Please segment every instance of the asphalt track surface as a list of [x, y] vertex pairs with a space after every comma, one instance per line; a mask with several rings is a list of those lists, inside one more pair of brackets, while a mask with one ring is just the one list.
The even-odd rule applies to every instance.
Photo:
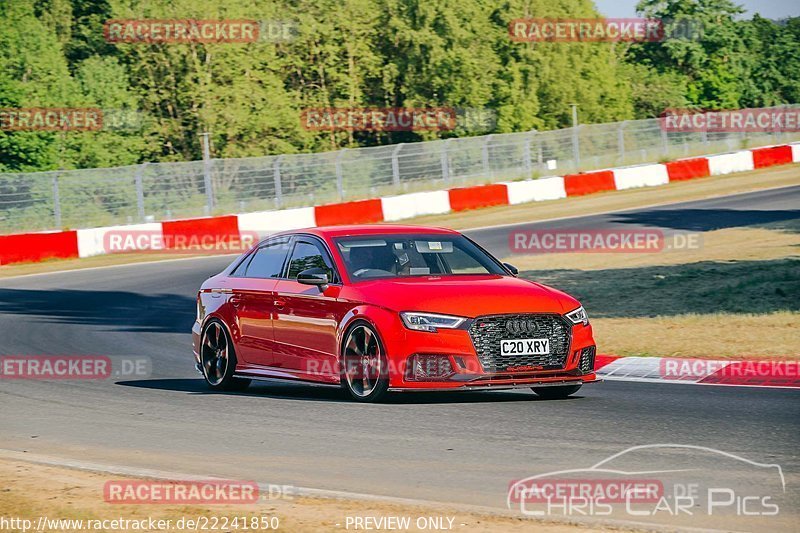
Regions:
[[[0, 280], [0, 354], [147, 356], [152, 362], [151, 376], [79, 382], [0, 380], [0, 448], [96, 462], [351, 492], [504, 508], [509, 481], [556, 470], [587, 467], [631, 446], [666, 443], [711, 447], [760, 463], [780, 464], [787, 482], [779, 517], [750, 519], [727, 516], [658, 517], [658, 522], [697, 527], [797, 530], [800, 517], [800, 391], [791, 390], [620, 382], [608, 382], [584, 387], [576, 397], [560, 401], [543, 401], [527, 391], [477, 393], [396, 395], [384, 404], [364, 405], [350, 402], [336, 389], [257, 383], [244, 393], [209, 393], [193, 369], [189, 333], [195, 314], [194, 296], [200, 283], [232, 260], [228, 256], [29, 276]], [[507, 253], [509, 231], [521, 229], [568, 228], [658, 227], [668, 231], [706, 231], [717, 228], [778, 223], [800, 219], [800, 186], [565, 220], [467, 231], [470, 236], [499, 256]], [[650, 449], [642, 463], [650, 469], [691, 468], [721, 486], [742, 486], [754, 479], [756, 467], [741, 460], [721, 460], [717, 454], [679, 448]]]

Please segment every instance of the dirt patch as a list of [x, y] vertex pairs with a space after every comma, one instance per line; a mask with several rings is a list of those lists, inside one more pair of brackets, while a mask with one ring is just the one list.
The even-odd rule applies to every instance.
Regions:
[[689, 314], [680, 316], [647, 318], [600, 318], [592, 320], [596, 340], [601, 352], [629, 356], [693, 357], [715, 359], [781, 359], [800, 360], [800, 346], [797, 340], [797, 333], [800, 326], [800, 313], [777, 312], [763, 315], [722, 313], [714, 314]]
[[[278, 531], [304, 532], [347, 531], [347, 518], [353, 520], [357, 517], [410, 517], [412, 526], [408, 531], [420, 531], [413, 525], [419, 517], [441, 519], [446, 526], [452, 518], [452, 531], [509, 532], [537, 530], [553, 533], [573, 533], [585, 531], [602, 531], [602, 528], [591, 528], [495, 515], [411, 505], [403, 505], [373, 501], [360, 501], [298, 497], [290, 499], [263, 499], [258, 504], [236, 505], [122, 505], [106, 503], [103, 498], [103, 486], [106, 481], [126, 479], [122, 477], [31, 463], [0, 457], [0, 517], [30, 519], [35, 527], [41, 516], [50, 520], [69, 519], [86, 521], [123, 519], [132, 520], [170, 520], [171, 529], [143, 528], [138, 531], [177, 531], [190, 529], [177, 527], [180, 520], [207, 518], [212, 525], [216, 518], [218, 527], [206, 531], [237, 531], [231, 527], [223, 528], [222, 523], [227, 519], [229, 524], [237, 517], [248, 520], [259, 517], [276, 518], [279, 524]], [[52, 521], [45, 531], [81, 531], [76, 523], [59, 528]], [[122, 531], [109, 523], [105, 529], [91, 529], [95, 531]], [[268, 530], [262, 527], [248, 531]]]

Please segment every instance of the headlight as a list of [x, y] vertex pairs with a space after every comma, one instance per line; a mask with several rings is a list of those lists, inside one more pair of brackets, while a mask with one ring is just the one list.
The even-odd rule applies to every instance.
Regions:
[[467, 319], [460, 317], [428, 313], [410, 312], [402, 312], [400, 315], [406, 327], [410, 329], [419, 331], [436, 332], [438, 328], [449, 329], [453, 329], [458, 327]]
[[566, 317], [574, 324], [579, 324], [588, 325], [589, 321], [588, 316], [584, 308], [582, 306], [566, 314]]

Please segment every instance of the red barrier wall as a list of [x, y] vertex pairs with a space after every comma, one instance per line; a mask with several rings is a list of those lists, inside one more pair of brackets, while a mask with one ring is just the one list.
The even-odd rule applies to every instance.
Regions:
[[666, 163], [668, 175], [670, 181], [680, 181], [710, 176], [709, 163], [706, 157], [699, 158], [685, 159]]
[[0, 236], [0, 264], [4, 264], [24, 262], [36, 262], [51, 258], [78, 258], [77, 231], [67, 231], [65, 232], [18, 234], [14, 235]]
[[792, 151], [791, 146], [786, 145], [771, 147], [752, 149], [754, 164], [754, 168], [762, 168], [770, 166], [791, 163], [793, 162]]
[[565, 189], [568, 197], [590, 194], [603, 191], [616, 189], [613, 170], [568, 175], [564, 176], [565, 184]]
[[508, 205], [509, 203], [507, 187], [502, 184], [492, 184], [486, 185], [451, 189], [448, 191], [451, 209], [453, 211], [462, 211], [466, 210], [499, 205]]
[[318, 226], [340, 225], [347, 224], [359, 224], [381, 222], [384, 220], [382, 206], [380, 199], [371, 199], [369, 200], [357, 201], [319, 206], [315, 206], [315, 219]]
[[207, 238], [218, 239], [224, 242], [238, 241], [239, 237], [238, 219], [237, 215], [170, 221], [162, 222], [165, 248], [173, 248], [180, 247], [181, 237], [184, 242], [191, 242], [193, 238]]

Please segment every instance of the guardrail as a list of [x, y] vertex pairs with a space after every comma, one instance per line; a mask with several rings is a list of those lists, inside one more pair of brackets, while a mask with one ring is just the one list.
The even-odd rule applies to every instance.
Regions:
[[125, 167], [29, 173], [0, 174], [0, 233], [68, 228], [83, 228], [158, 221], [225, 213], [241, 213], [306, 206], [477, 184], [542, 177], [688, 157], [800, 140], [800, 132], [740, 132], [736, 133], [664, 131], [657, 118], [588, 125], [551, 131], [511, 133], [342, 150], [331, 152], [170, 163], [147, 163]]
[[55, 258], [83, 258], [98, 255], [131, 252], [194, 253], [207, 255], [213, 253], [237, 253], [245, 250], [259, 238], [281, 231], [317, 226], [392, 222], [422, 215], [439, 214], [489, 207], [558, 199], [601, 192], [663, 185], [672, 182], [747, 171], [792, 163], [800, 163], [800, 142], [677, 160], [665, 163], [653, 163], [552, 177], [460, 187], [436, 191], [419, 192], [346, 202], [296, 208], [128, 225], [9, 235], [0, 235], [0, 265], [23, 262], [35, 262]]

